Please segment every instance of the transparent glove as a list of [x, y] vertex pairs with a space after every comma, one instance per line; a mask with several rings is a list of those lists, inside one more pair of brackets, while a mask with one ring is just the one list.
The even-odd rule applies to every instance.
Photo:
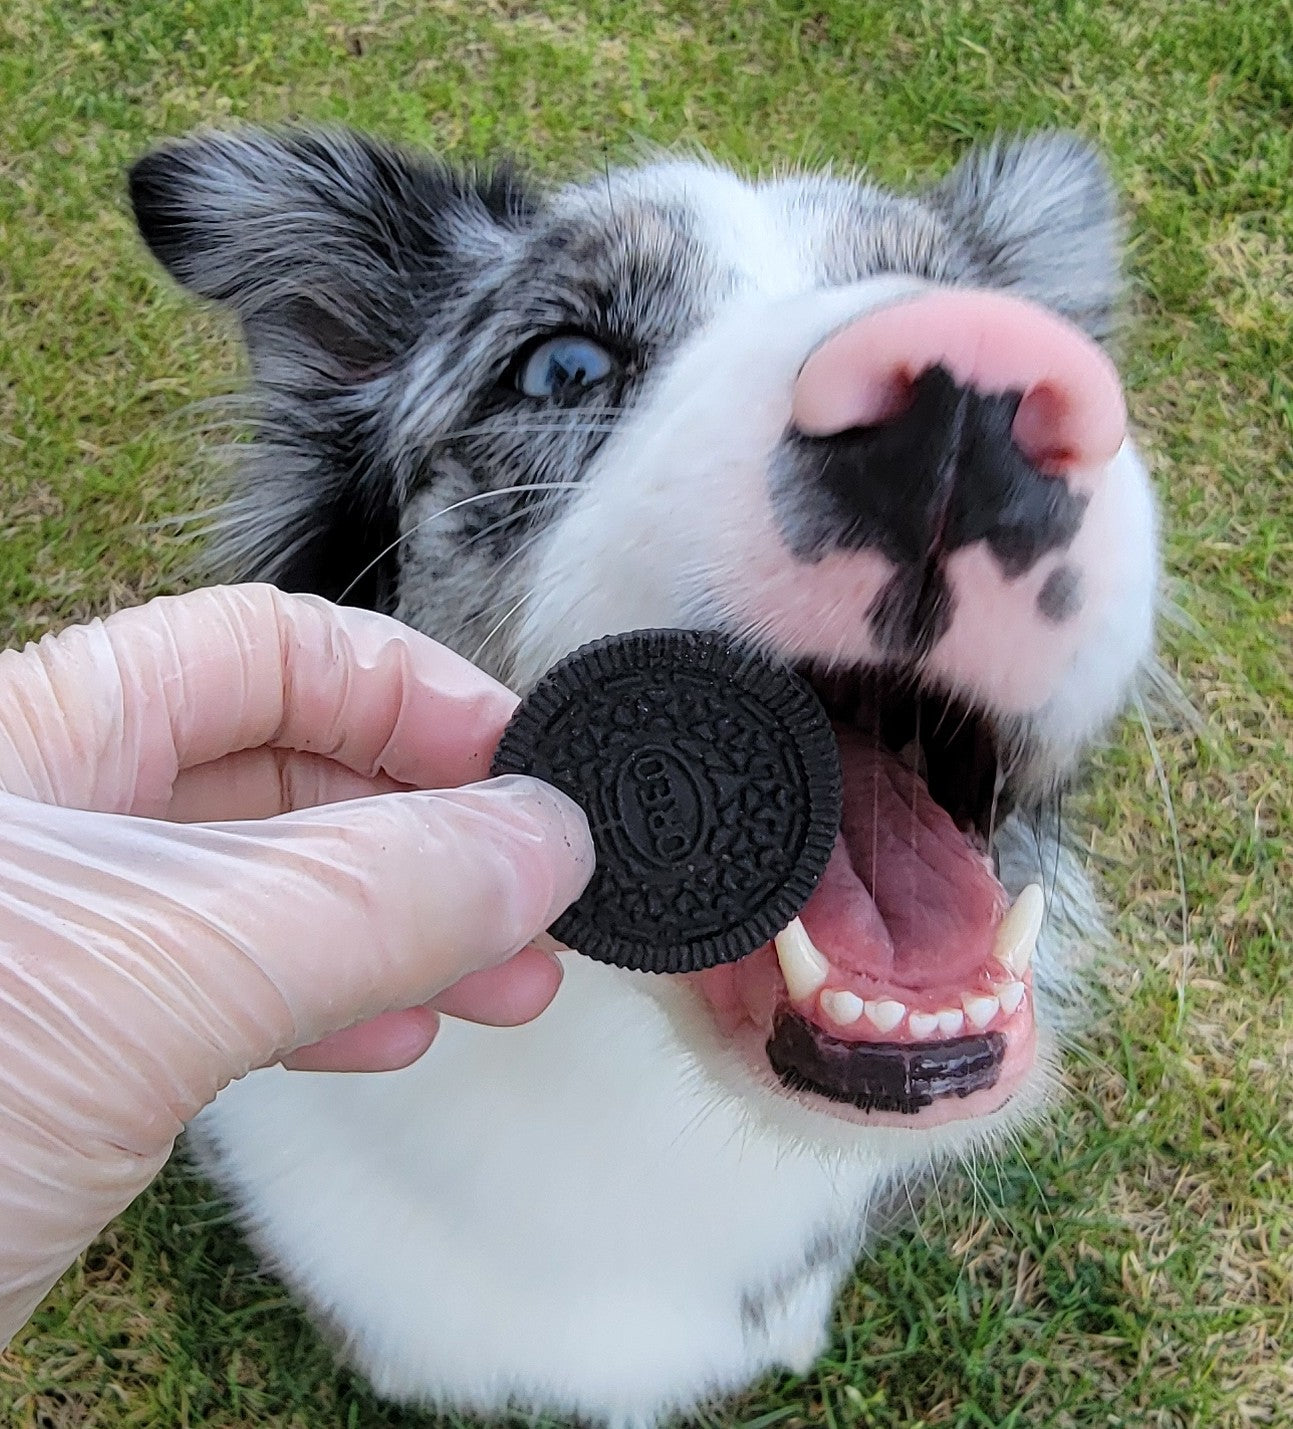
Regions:
[[0, 1341], [3, 1345], [82, 1248], [147, 1185], [164, 1163], [182, 1126], [229, 1081], [274, 1060], [312, 1069], [380, 1069], [409, 1063], [429, 1045], [438, 1012], [506, 1025], [534, 1017], [554, 995], [561, 973], [553, 957], [528, 944], [581, 892], [593, 868], [584, 816], [562, 795], [533, 779], [482, 780], [515, 697], [446, 649], [381, 616], [246, 585], [162, 600], [0, 655]]

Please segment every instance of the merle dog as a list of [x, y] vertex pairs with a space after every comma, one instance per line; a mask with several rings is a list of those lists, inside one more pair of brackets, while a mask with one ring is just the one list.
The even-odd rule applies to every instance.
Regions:
[[845, 771], [844, 825], [826, 876], [799, 919], [745, 962], [687, 978], [652, 978], [570, 958], [559, 1000], [535, 1025], [505, 1032], [448, 1024], [431, 1055], [404, 1072], [360, 1077], [258, 1072], [226, 1090], [194, 1137], [262, 1252], [383, 1395], [493, 1412], [509, 1405], [642, 1427], [782, 1365], [804, 1372], [823, 1348], [833, 1298], [894, 1180], [995, 1145], [1044, 1106], [1055, 1083], [1056, 1036], [1100, 921], [1086, 877], [1055, 835], [1054, 798], [1126, 697], [1149, 653], [1157, 564], [1153, 503], [1105, 347], [1115, 319], [1120, 254], [1115, 204], [1101, 162], [1075, 138], [1049, 134], [984, 146], [919, 194], [899, 197], [857, 177], [791, 174], [749, 183], [708, 162], [661, 160], [549, 192], [507, 170], [464, 172], [341, 132], [201, 136], [151, 153], [132, 172], [132, 200], [147, 245], [180, 283], [237, 314], [250, 358], [256, 419], [217, 525], [221, 573], [383, 608], [522, 689], [583, 640], [639, 627], [721, 628], [805, 671], [832, 713]]

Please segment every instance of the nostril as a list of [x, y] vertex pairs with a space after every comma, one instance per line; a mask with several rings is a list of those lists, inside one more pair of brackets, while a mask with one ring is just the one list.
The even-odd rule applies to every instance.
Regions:
[[915, 386], [920, 375], [905, 368], [898, 368], [875, 380], [866, 396], [863, 418], [854, 425], [861, 426], [881, 426], [897, 421], [911, 408], [915, 399]]
[[808, 383], [801, 382], [795, 392], [791, 424], [799, 434], [809, 437], [825, 437], [847, 430], [881, 426], [895, 421], [909, 410], [915, 399], [915, 384], [920, 374], [902, 366], [868, 368], [841, 366], [825, 367]]
[[1012, 437], [1019, 450], [1036, 469], [1050, 475], [1063, 475], [1081, 460], [1081, 454], [1065, 436], [1072, 426], [1071, 401], [1064, 391], [1053, 384], [1044, 382], [1028, 390], [1022, 397], [1012, 424]]

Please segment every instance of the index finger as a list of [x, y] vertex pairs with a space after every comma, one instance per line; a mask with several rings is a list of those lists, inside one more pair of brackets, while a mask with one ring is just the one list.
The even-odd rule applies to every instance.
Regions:
[[369, 779], [383, 776], [413, 787], [453, 787], [485, 778], [494, 749], [517, 700], [510, 691], [449, 650], [388, 617], [258, 585], [217, 587], [162, 599], [50, 637], [25, 651], [0, 654], [0, 786], [13, 793], [74, 807], [146, 814], [164, 814], [178, 773], [238, 751], [266, 746], [321, 755]]

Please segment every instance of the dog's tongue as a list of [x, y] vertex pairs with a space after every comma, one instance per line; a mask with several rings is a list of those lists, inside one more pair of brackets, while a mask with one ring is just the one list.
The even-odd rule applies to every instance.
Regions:
[[975, 849], [930, 794], [924, 780], [898, 758], [851, 730], [837, 726], [844, 785], [843, 824], [827, 869], [800, 917], [813, 943], [838, 969], [915, 990], [969, 979], [987, 960], [1006, 899], [986, 857]]

